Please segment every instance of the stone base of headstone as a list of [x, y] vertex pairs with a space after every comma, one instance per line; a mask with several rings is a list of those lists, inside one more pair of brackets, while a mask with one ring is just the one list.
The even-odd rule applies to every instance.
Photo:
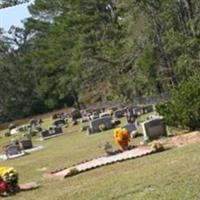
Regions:
[[18, 158], [23, 156], [28, 155], [24, 152], [22, 152], [20, 153], [15, 155], [9, 156], [7, 156], [7, 160], [10, 159], [8, 160]]
[[30, 153], [38, 151], [44, 149], [44, 146], [40, 145], [41, 146], [36, 146], [30, 149], [23, 150], [27, 153]]

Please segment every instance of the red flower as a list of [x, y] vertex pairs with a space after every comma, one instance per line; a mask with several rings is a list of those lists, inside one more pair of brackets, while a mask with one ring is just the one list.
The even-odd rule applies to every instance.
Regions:
[[0, 178], [0, 193], [3, 193], [8, 191], [9, 189], [9, 185], [4, 181], [2, 180], [4, 179]]

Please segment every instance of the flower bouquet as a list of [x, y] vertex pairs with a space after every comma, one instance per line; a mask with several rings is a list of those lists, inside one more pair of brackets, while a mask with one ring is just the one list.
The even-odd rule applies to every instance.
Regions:
[[130, 135], [128, 131], [126, 130], [128, 129], [122, 128], [116, 128], [114, 131], [114, 137], [117, 144], [121, 146], [120, 147], [123, 149], [121, 150], [127, 150], [128, 148], [128, 143], [130, 140]]
[[18, 174], [16, 170], [12, 167], [0, 167], [0, 195], [7, 195], [15, 193], [19, 191], [18, 180]]

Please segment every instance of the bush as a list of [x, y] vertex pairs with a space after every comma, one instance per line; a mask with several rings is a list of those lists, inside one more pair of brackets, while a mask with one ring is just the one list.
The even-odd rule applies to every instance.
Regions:
[[71, 171], [68, 173], [68, 177], [69, 176], [77, 175], [79, 172], [79, 170], [77, 168], [73, 168], [69, 170]]
[[160, 142], [157, 142], [153, 143], [151, 147], [157, 152], [164, 151], [165, 148], [164, 148], [163, 144], [159, 143]]
[[5, 137], [10, 137], [11, 135], [9, 131], [6, 131], [4, 134]]
[[198, 128], [200, 128], [200, 78], [199, 74], [189, 78], [180, 84], [177, 88], [172, 90], [170, 99], [167, 103], [163, 103], [156, 106], [156, 109], [158, 113], [164, 117], [166, 124], [173, 126], [177, 126], [185, 128], [189, 128], [190, 130], [194, 130]]

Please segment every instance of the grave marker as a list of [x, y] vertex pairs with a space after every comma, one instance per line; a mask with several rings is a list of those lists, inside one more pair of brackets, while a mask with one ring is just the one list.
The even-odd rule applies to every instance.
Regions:
[[110, 117], [101, 117], [103, 118], [99, 118], [91, 121], [90, 124], [90, 133], [95, 133], [100, 132], [100, 126], [105, 126], [106, 131], [107, 129], [111, 129], [112, 127], [112, 118]]
[[44, 140], [59, 136], [63, 134], [62, 128], [58, 126], [52, 126], [54, 127], [50, 127], [49, 130], [45, 130], [40, 133], [41, 137], [41, 140]]
[[126, 111], [126, 109], [122, 109], [114, 111], [114, 115], [113, 113], [114, 118], [120, 118], [124, 117], [124, 115]]
[[155, 119], [152, 119], [142, 123], [141, 125], [142, 125], [143, 134], [145, 139], [147, 139], [151, 140], [156, 139], [163, 136], [167, 136], [166, 126], [165, 125], [163, 119], [159, 118]]

